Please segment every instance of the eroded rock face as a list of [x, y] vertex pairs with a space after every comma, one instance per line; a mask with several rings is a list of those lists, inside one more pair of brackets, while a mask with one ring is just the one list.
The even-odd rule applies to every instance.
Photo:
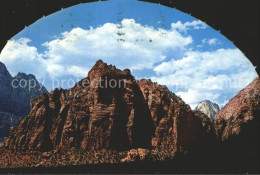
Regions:
[[210, 102], [209, 100], [204, 100], [206, 101], [201, 102], [196, 106], [195, 111], [199, 111], [204, 113], [205, 114], [210, 118], [214, 118], [217, 112], [220, 110], [218, 104]]
[[225, 126], [223, 127], [222, 125], [222, 133], [218, 134], [221, 135], [223, 140], [227, 140], [245, 133], [243, 132], [253, 132], [253, 133], [258, 131], [258, 129], [257, 125], [259, 124], [260, 110], [260, 79], [259, 77], [254, 80], [254, 81], [241, 91], [229, 101], [226, 105], [216, 116], [217, 121], [215, 122], [225, 121]]
[[[65, 156], [70, 165], [81, 164], [83, 159], [85, 163], [104, 163], [105, 157], [109, 159], [110, 163], [114, 162], [163, 161], [170, 159], [175, 159], [180, 162], [187, 158], [184, 169], [189, 161], [196, 169], [207, 169], [217, 171], [224, 168], [229, 172], [229, 170], [244, 166], [242, 169], [259, 169], [259, 119], [260, 113], [259, 100], [259, 77], [237, 95], [217, 114], [215, 119], [210, 118], [205, 114], [199, 111], [193, 111], [178, 97], [169, 91], [165, 86], [161, 86], [148, 80], [135, 81], [129, 70], [121, 71], [100, 61], [99, 60], [89, 73], [87, 78], [80, 81], [74, 88], [67, 90], [57, 89], [48, 94], [44, 94], [32, 101], [32, 109], [29, 115], [21, 120], [18, 126], [11, 131], [4, 146], [8, 152], [1, 157], [9, 156], [8, 160], [18, 161], [12, 149], [25, 149], [27, 153], [34, 156], [33, 152], [43, 151], [51, 151], [42, 154], [43, 162], [37, 162], [36, 166], [46, 165], [51, 166], [53, 161], [59, 165], [63, 165]], [[112, 88], [105, 85], [112, 79], [118, 84]], [[11, 163], [3, 163], [5, 168]], [[23, 164], [24, 157], [19, 160]], [[82, 159], [75, 160], [81, 155]], [[100, 82], [100, 78], [107, 81]], [[123, 150], [122, 152], [113, 150]], [[31, 154], [29, 150], [33, 150]]]
[[260, 102], [260, 81], [259, 76], [249, 85], [230, 100], [226, 105], [216, 116], [215, 125], [217, 133], [218, 138], [221, 142], [223, 147], [222, 152], [224, 151], [229, 155], [235, 155], [239, 157], [246, 162], [248, 167], [252, 166], [259, 171], [259, 132]]
[[[94, 66], [86, 78], [77, 83], [73, 88], [68, 90], [56, 89], [48, 95], [42, 95], [37, 99], [32, 102], [32, 109], [29, 115], [20, 122], [18, 127], [14, 128], [6, 141], [5, 146], [11, 149], [27, 149], [43, 151], [57, 149], [66, 149], [79, 148], [89, 150], [109, 149], [124, 150], [136, 148], [148, 148], [152, 146], [156, 146], [169, 148], [177, 150], [187, 150], [198, 139], [198, 134], [201, 130], [201, 120], [193, 112], [190, 107], [186, 104], [178, 97], [169, 91], [165, 86], [161, 86], [148, 80], [136, 81], [127, 69], [122, 71], [113, 66], [108, 65], [99, 60]], [[116, 85], [115, 87], [110, 87]]]
[[[152, 82], [151, 80], [144, 80], [136, 81], [128, 69], [122, 71], [113, 66], [108, 65], [99, 60], [91, 70], [88, 75], [88, 77], [83, 79], [72, 88], [67, 90], [57, 89], [48, 94], [44, 94], [32, 101], [32, 109], [29, 115], [21, 120], [18, 126], [11, 131], [8, 138], [5, 143], [6, 148], [19, 150], [20, 149], [45, 151], [61, 149], [64, 150], [69, 149], [80, 148], [84, 150], [97, 150], [104, 149], [127, 150], [139, 148], [162, 147], [177, 151], [187, 150], [201, 153], [208, 149], [207, 153], [216, 148], [222, 141], [235, 135], [240, 135], [244, 140], [245, 138], [241, 132], [243, 128], [254, 128], [244, 131], [253, 132], [256, 127], [251, 120], [257, 119], [259, 112], [259, 79], [257, 79], [250, 85], [231, 100], [217, 115], [217, 119], [213, 120], [203, 113], [198, 111], [193, 112], [189, 106], [165, 87]], [[225, 116], [235, 112], [239, 110], [238, 114], [232, 117]], [[240, 96], [247, 97], [242, 100], [246, 105], [242, 106]], [[232, 102], [235, 98], [236, 102]]]
[[[55, 149], [65, 149], [80, 148], [89, 150], [108, 149], [114, 149], [121, 150], [140, 147], [147, 148], [151, 146], [151, 139], [153, 131], [153, 124], [149, 110], [142, 93], [138, 85], [135, 81], [129, 70], [120, 71], [113, 66], [109, 66], [100, 60], [95, 65], [89, 73], [87, 78], [80, 81], [74, 88], [67, 90], [57, 89], [51, 92], [49, 95], [45, 94], [32, 101], [32, 109], [29, 115], [22, 120], [17, 127], [12, 130], [5, 144], [5, 146], [11, 149], [27, 149], [44, 151]], [[113, 88], [107, 84], [111, 80], [116, 81], [111, 84]]]
[[185, 104], [185, 102], [174, 94], [170, 92], [166, 86], [162, 86], [152, 82], [151, 80], [146, 80], [144, 79], [138, 82], [138, 83], [144, 95], [149, 107], [154, 124], [155, 128], [155, 132], [152, 141], [152, 145], [155, 146], [167, 147], [171, 148], [173, 147], [178, 150], [187, 149], [196, 141], [200, 127], [198, 124], [198, 120], [195, 116], [189, 105]]

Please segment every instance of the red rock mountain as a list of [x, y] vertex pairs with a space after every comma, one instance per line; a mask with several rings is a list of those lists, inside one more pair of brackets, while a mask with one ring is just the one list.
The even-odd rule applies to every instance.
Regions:
[[[41, 165], [53, 166], [53, 162], [60, 164], [77, 165], [82, 163], [97, 162], [103, 163], [137, 161], [160, 161], [173, 160], [166, 168], [177, 168], [183, 163], [183, 170], [191, 167], [198, 172], [229, 172], [259, 172], [259, 127], [260, 105], [260, 78], [256, 79], [247, 87], [239, 93], [220, 111], [216, 115], [215, 119], [210, 118], [202, 112], [194, 111], [178, 97], [165, 87], [144, 79], [137, 82], [128, 69], [122, 71], [106, 64], [99, 60], [90, 71], [87, 77], [83, 79], [72, 88], [67, 90], [57, 89], [48, 94], [44, 94], [32, 101], [30, 114], [21, 120], [17, 126], [11, 130], [3, 148], [2, 158], [0, 162], [0, 167], [8, 167], [11, 162], [20, 164], [16, 167], [27, 165], [31, 166], [32, 160], [39, 160], [36, 158], [24, 163], [28, 156], [34, 157], [34, 153], [17, 156], [14, 155], [21, 150], [34, 150], [44, 152], [38, 157], [42, 160]], [[107, 155], [97, 159], [97, 152], [102, 150]], [[115, 156], [110, 154], [110, 149], [117, 150]], [[8, 149], [18, 150], [13, 152]], [[64, 160], [64, 156], [70, 157]], [[93, 154], [92, 158], [87, 157]], [[36, 165], [40, 162], [35, 161]]]
[[[79, 148], [91, 150], [104, 149], [127, 149], [139, 147], [150, 147], [150, 141], [152, 136], [153, 128], [151, 116], [149, 110], [139, 86], [135, 81], [129, 70], [120, 71], [113, 66], [109, 66], [100, 60], [95, 65], [89, 73], [87, 77], [76, 84], [73, 88], [68, 90], [58, 89], [52, 91], [49, 95], [45, 94], [32, 101], [32, 109], [29, 115], [22, 120], [17, 127], [12, 130], [4, 145], [12, 149], [22, 149], [39, 150], [43, 151], [62, 148], [63, 149]], [[111, 80], [116, 81], [117, 86], [113, 88], [107, 87], [107, 83]]]
[[[45, 94], [32, 101], [32, 109], [29, 115], [20, 121], [19, 125], [10, 132], [9, 137], [5, 143], [5, 147], [12, 149], [25, 149], [46, 151], [56, 149], [63, 149], [80, 148], [89, 150], [108, 149], [122, 150], [141, 147], [146, 148], [153, 146], [157, 146], [177, 148], [186, 148], [196, 140], [198, 127], [196, 118], [189, 106], [163, 86], [160, 86], [148, 80], [142, 80], [137, 82], [127, 69], [122, 71], [106, 64], [99, 60], [94, 66], [86, 78], [77, 83], [73, 88], [68, 90], [56, 89], [49, 94]], [[117, 84], [116, 87], [107, 86], [111, 79]]]
[[195, 115], [191, 109], [189, 105], [185, 104], [185, 102], [174, 94], [170, 92], [166, 86], [162, 86], [149, 80], [142, 79], [138, 83], [143, 93], [149, 107], [154, 124], [155, 128], [154, 136], [152, 139], [152, 146], [173, 147], [183, 149], [188, 149], [196, 140], [198, 135], [198, 130], [202, 128], [198, 124], [198, 119]]
[[254, 81], [241, 91], [229, 101], [223, 109], [216, 114], [216, 124], [217, 132], [220, 137], [224, 141], [235, 143], [241, 146], [246, 144], [247, 145], [253, 146], [259, 142], [255, 139], [259, 137], [259, 128], [260, 106], [260, 79], [258, 76]]

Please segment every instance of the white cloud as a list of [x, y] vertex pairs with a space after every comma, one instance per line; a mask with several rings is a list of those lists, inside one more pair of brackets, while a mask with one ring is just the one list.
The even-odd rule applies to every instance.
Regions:
[[1, 61], [6, 64], [7, 67], [10, 72], [13, 76], [19, 72], [29, 73], [33, 73], [38, 77], [40, 77], [44, 76], [45, 61], [42, 58], [42, 54], [37, 53], [37, 48], [28, 45], [28, 44], [31, 40], [26, 38], [22, 38], [18, 40], [17, 41], [13, 40], [8, 41], [6, 45], [2, 51], [0, 57], [0, 61]]
[[77, 77], [86, 77], [89, 71], [89, 69], [84, 68], [76, 66], [72, 66], [68, 71], [69, 73], [75, 75]]
[[[187, 46], [192, 43], [192, 37], [189, 36], [185, 37], [173, 28], [169, 30], [160, 29], [156, 29], [136, 23], [133, 19], [125, 19], [119, 24], [107, 23], [102, 26], [95, 28], [91, 28], [87, 30], [80, 28], [75, 28], [70, 31], [62, 33], [60, 38], [43, 43], [43, 45], [47, 50], [43, 53], [38, 53], [36, 48], [28, 45], [31, 40], [24, 38], [16, 41], [14, 40], [9, 41], [1, 53], [0, 60], [4, 62], [13, 73], [20, 71], [33, 73], [40, 77], [41, 77], [47, 74], [51, 77], [56, 78], [66, 75], [81, 76], [86, 76], [88, 71], [99, 58], [108, 63], [116, 65], [120, 68], [129, 68], [133, 70], [140, 70], [144, 68], [153, 68], [154, 64], [164, 60], [166, 56], [164, 52], [171, 50], [175, 52], [180, 52], [186, 49]], [[18, 63], [24, 67], [17, 66]]]
[[[98, 59], [101, 59], [109, 64], [115, 65], [121, 69], [128, 68], [141, 71], [144, 69], [152, 70], [157, 74], [151, 78], [152, 80], [167, 86], [178, 95], [180, 95], [185, 101], [193, 107], [199, 102], [206, 99], [222, 104], [226, 100], [243, 88], [248, 84], [257, 76], [252, 65], [242, 53], [237, 49], [221, 49], [211, 52], [207, 52], [193, 51], [189, 48], [193, 41], [191, 36], [184, 36], [179, 32], [184, 32], [206, 28], [206, 24], [200, 21], [195, 21], [183, 23], [179, 21], [171, 25], [172, 28], [168, 30], [160, 29], [156, 29], [136, 23], [133, 19], [125, 19], [119, 24], [107, 23], [99, 27], [87, 29], [76, 28], [61, 34], [60, 38], [43, 43], [47, 50], [43, 53], [39, 53], [36, 47], [30, 46], [30, 40], [26, 38], [22, 38], [18, 40], [10, 40], [2, 51], [0, 57], [0, 61], [4, 62], [13, 75], [19, 71], [27, 73], [31, 73], [35, 74], [37, 78], [51, 78], [86, 77], [89, 70]], [[203, 40], [204, 44], [213, 45], [219, 42], [216, 38]], [[169, 61], [169, 55], [184, 55], [181, 59], [173, 58]]]
[[172, 28], [182, 32], [187, 32], [189, 30], [196, 29], [194, 30], [204, 29], [208, 26], [203, 22], [199, 20], [195, 21], [195, 20], [191, 22], [187, 22], [183, 23], [180, 21], [171, 24]]
[[202, 42], [203, 44], [214, 45], [221, 44], [221, 41], [216, 38], [213, 38], [209, 39], [203, 39]]
[[190, 105], [195, 106], [199, 102], [203, 100], [210, 100], [218, 103], [222, 106], [228, 92], [231, 97], [240, 90], [248, 85], [257, 75], [252, 65], [239, 49], [220, 49], [212, 52], [208, 52], [188, 51], [185, 57], [179, 60], [175, 60], [173, 59], [167, 62], [164, 62], [154, 68], [157, 75], [156, 77], [151, 77], [151, 79], [161, 84], [167, 85]]
[[183, 92], [181, 91], [176, 93], [176, 95], [180, 96], [186, 103], [191, 104], [191, 108], [194, 109], [195, 109], [195, 108], [198, 103], [198, 102], [202, 101], [206, 99], [210, 99], [212, 102], [216, 101], [219, 96], [219, 94], [212, 92], [202, 92], [198, 90], [196, 90], [190, 89], [190, 90]]
[[224, 102], [219, 105], [220, 109], [224, 107], [229, 101], [230, 100], [224, 100]]
[[166, 56], [164, 53], [167, 49], [178, 50], [185, 49], [186, 46], [192, 43], [192, 37], [183, 37], [180, 33], [173, 29], [167, 30], [160, 29], [156, 30], [151, 27], [141, 25], [137, 23], [132, 19], [124, 19], [119, 26], [118, 24], [107, 23], [100, 27], [93, 29], [85, 30], [80, 28], [76, 28], [68, 32], [63, 33], [61, 39], [57, 39], [43, 44], [49, 49], [46, 55], [52, 63], [59, 64], [65, 63], [66, 64], [71, 64], [76, 63], [78, 67], [90, 68], [97, 59], [102, 59], [110, 64], [118, 65], [121, 68], [129, 68], [133, 70], [137, 69], [150, 68], [156, 63], [164, 60]]
[[243, 68], [243, 69], [248, 68], [252, 68], [252, 66], [248, 60], [243, 54], [242, 52], [237, 49], [219, 49], [217, 50], [212, 52], [208, 52], [190, 51], [186, 52], [186, 56], [179, 60], [176, 60], [172, 59], [171, 61], [165, 62], [162, 63], [154, 68], [154, 71], [159, 75], [167, 75], [173, 73], [184, 74], [184, 75], [197, 73], [209, 74], [218, 71], [225, 71], [233, 69], [236, 67]]

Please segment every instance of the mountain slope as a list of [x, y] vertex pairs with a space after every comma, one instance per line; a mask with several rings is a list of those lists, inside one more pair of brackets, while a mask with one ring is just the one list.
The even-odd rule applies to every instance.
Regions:
[[[0, 131], [1, 135], [0, 136], [0, 140], [2, 140], [8, 135], [10, 127], [17, 125], [19, 117], [23, 117], [29, 113], [30, 109], [30, 101], [38, 96], [43, 93], [48, 93], [45, 87], [40, 84], [36, 79], [34, 75], [29, 74], [29, 75], [23, 73], [19, 73], [13, 78], [4, 64], [0, 62]], [[28, 84], [31, 81], [31, 89]], [[19, 83], [22, 82], [20, 87]]]
[[[149, 148], [152, 146], [169, 147], [173, 149], [187, 150], [197, 138], [197, 133], [200, 127], [198, 120], [188, 105], [187, 105], [179, 98], [170, 92], [166, 87], [158, 85], [147, 80], [136, 81], [128, 69], [122, 71], [113, 66], [108, 65], [99, 60], [88, 73], [88, 77], [83, 79], [72, 88], [67, 90], [57, 89], [50, 93], [49, 95], [45, 94], [32, 101], [32, 109], [29, 115], [20, 121], [18, 126], [12, 130], [4, 146], [11, 149], [25, 149], [45, 151], [49, 150], [78, 148], [90, 150], [108, 149], [123, 150], [134, 148]], [[111, 80], [117, 85], [113, 87], [108, 86]], [[145, 94], [146, 88], [151, 94]]]
[[215, 103], [210, 102], [212, 101], [206, 100], [201, 102], [196, 106], [195, 111], [199, 111], [204, 113], [210, 118], [214, 118], [217, 112], [220, 110], [218, 105]]
[[[120, 71], [113, 66], [109, 66], [100, 60], [93, 67], [86, 78], [77, 83], [71, 90], [56, 89], [49, 94], [44, 94], [32, 101], [32, 109], [29, 115], [19, 121], [19, 125], [14, 127], [5, 143], [4, 148], [0, 150], [0, 167], [48, 167], [70, 165], [86, 165], [93, 164], [113, 166], [120, 166], [128, 162], [141, 166], [143, 171], [148, 169], [155, 168], [154, 173], [168, 168], [168, 173], [180, 169], [176, 172], [205, 173], [259, 173], [259, 119], [260, 113], [259, 102], [259, 77], [252, 83], [238, 94], [217, 114], [215, 119], [210, 118], [200, 111], [192, 111], [189, 106], [165, 87], [144, 79], [139, 81], [134, 79], [129, 70]], [[112, 87], [106, 83], [112, 80], [118, 84]]]
[[[14, 77], [12, 77], [6, 68], [4, 64], [0, 62], [0, 111], [4, 112], [8, 112], [13, 114], [22, 116], [28, 114], [30, 110], [30, 100], [35, 98], [39, 96], [40, 94], [44, 93], [48, 93], [48, 92], [45, 87], [40, 84], [36, 79], [34, 75], [29, 74], [29, 75], [23, 73], [19, 73]], [[29, 83], [31, 80], [31, 85], [32, 87], [30, 89]]]
[[[5, 146], [14, 149], [28, 149], [45, 151], [55, 149], [64, 149], [79, 148], [92, 150], [103, 149], [114, 149], [121, 150], [139, 147], [150, 147], [150, 140], [152, 133], [152, 122], [148, 107], [143, 97], [141, 90], [128, 70], [120, 71], [113, 66], [109, 66], [100, 61], [98, 61], [89, 73], [87, 77], [76, 84], [74, 88], [68, 90], [58, 89], [52, 91], [49, 95], [45, 94], [32, 101], [32, 109], [29, 115], [22, 120], [17, 127], [13, 129], [6, 142]], [[113, 80], [116, 85], [114, 88], [107, 87], [105, 80]], [[104, 80], [101, 84], [100, 78]]]
[[[250, 84], [231, 99], [225, 106], [222, 110], [218, 112], [215, 118], [219, 121], [224, 120], [226, 121], [226, 126], [222, 131], [221, 135], [224, 140], [243, 134], [248, 131], [247, 130], [247, 129], [251, 129], [254, 134], [259, 133], [256, 131], [260, 128], [257, 127], [260, 115], [260, 78], [258, 77]], [[245, 129], [244, 131], [242, 130]]]

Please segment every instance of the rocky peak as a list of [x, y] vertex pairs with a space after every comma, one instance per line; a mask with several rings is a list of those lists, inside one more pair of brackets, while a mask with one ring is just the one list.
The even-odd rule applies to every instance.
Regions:
[[31, 74], [27, 74], [19, 72], [14, 78], [17, 79], [22, 80], [20, 79], [29, 80], [36, 80], [36, 77], [35, 76]]
[[0, 61], [0, 81], [2, 78], [1, 77], [5, 77], [11, 79], [12, 77], [8, 71], [5, 65], [1, 62]]
[[[14, 161], [1, 161], [5, 166], [10, 168], [10, 164], [21, 166], [26, 158], [25, 166], [33, 167], [36, 159], [36, 166], [49, 165], [53, 166], [53, 162], [60, 163], [54, 165], [82, 165], [87, 160], [92, 163], [107, 163], [107, 156], [114, 164], [116, 158], [119, 162], [138, 161], [166, 161], [170, 167], [179, 166], [180, 160], [184, 165], [184, 170], [189, 165], [194, 165], [193, 169], [199, 169], [200, 174], [203, 168], [216, 170], [218, 173], [219, 167], [226, 167], [227, 172], [240, 166], [244, 167], [246, 161], [246, 173], [253, 163], [258, 168], [259, 154], [259, 139], [260, 93], [260, 79], [258, 78], [238, 94], [219, 112], [213, 120], [200, 111], [193, 111], [183, 100], [172, 93], [166, 87], [145, 79], [136, 82], [128, 70], [121, 71], [114, 66], [109, 66], [100, 60], [92, 69], [87, 77], [82, 80], [74, 87], [68, 90], [56, 89], [49, 94], [43, 94], [32, 101], [32, 108], [29, 115], [20, 120], [19, 125], [11, 130], [3, 149], [8, 149], [2, 160], [8, 159]], [[97, 84], [100, 78], [111, 80], [123, 80], [126, 87], [104, 87]], [[28, 155], [37, 153], [42, 150], [43, 160], [38, 157], [28, 159]], [[107, 154], [112, 152], [119, 153], [113, 150], [131, 150], [114, 155]], [[209, 101], [204, 101], [203, 106], [215, 105]], [[154, 149], [148, 150], [139, 148], [150, 148], [152, 145]], [[82, 86], [83, 80], [90, 81]], [[18, 153], [22, 149], [22, 158]], [[106, 154], [101, 154], [100, 150]], [[168, 155], [174, 159], [169, 159]], [[180, 151], [176, 154], [175, 150]], [[94, 84], [99, 86], [90, 86]], [[42, 160], [39, 164], [38, 160]]]
[[[93, 67], [86, 78], [83, 79], [72, 88], [67, 90], [57, 89], [48, 94], [44, 94], [32, 101], [32, 109], [27, 117], [21, 120], [20, 124], [11, 132], [10, 136], [4, 145], [13, 149], [28, 149], [45, 151], [55, 149], [64, 149], [79, 148], [91, 150], [106, 149], [112, 149], [121, 150], [140, 147], [146, 148], [151, 146], [151, 140], [153, 129], [151, 115], [140, 88], [133, 78], [129, 71], [122, 71], [113, 66], [108, 65], [99, 60]], [[108, 85], [110, 80], [117, 83], [120, 82], [124, 85], [117, 84], [116, 86]], [[101, 78], [102, 83], [99, 83]]]
[[[17, 124], [17, 120], [15, 118], [23, 117], [29, 113], [30, 109], [30, 101], [38, 96], [43, 93], [48, 93], [48, 92], [44, 86], [42, 85], [37, 81], [35, 76], [31, 74], [28, 75], [24, 73], [19, 73], [14, 77], [12, 77], [6, 68], [4, 64], [0, 62], [0, 115], [0, 119], [3, 127], [0, 128], [1, 130], [2, 135], [0, 135], [0, 137], [6, 136], [9, 131], [9, 127]], [[20, 79], [21, 80], [26, 80], [26, 86], [21, 87], [19, 84]], [[13, 116], [12, 118], [12, 122], [5, 116]], [[31, 88], [29, 88], [29, 82], [31, 79]]]
[[119, 78], [123, 76], [128, 76], [128, 78], [133, 78], [129, 69], [124, 69], [126, 70], [122, 71], [121, 70], [116, 68], [116, 66], [110, 65], [108, 65], [101, 60], [98, 60], [89, 72], [88, 75], [89, 80], [92, 81], [92, 80], [102, 78], [103, 75], [116, 78], [115, 76], [117, 76], [117, 78]]
[[[21, 91], [21, 89], [23, 89], [22, 91], [26, 91], [26, 93], [28, 93], [30, 97], [30, 99], [33, 99], [37, 97], [41, 94], [44, 93], [48, 93], [47, 89], [40, 83], [38, 81], [35, 76], [36, 75], [28, 74], [27, 74], [19, 72], [13, 79], [16, 80], [14, 84], [17, 85], [19, 81], [24, 80], [26, 81], [26, 86], [15, 88], [13, 89], [16, 91]], [[31, 87], [29, 87], [29, 82], [30, 84]]]
[[[188, 105], [183, 102], [180, 98], [170, 92], [165, 86], [161, 86], [149, 80], [136, 81], [128, 69], [120, 70], [99, 60], [93, 67], [86, 78], [83, 79], [72, 88], [67, 90], [57, 89], [48, 94], [44, 94], [32, 101], [32, 108], [29, 115], [20, 121], [19, 125], [12, 130], [4, 146], [13, 149], [25, 149], [45, 151], [60, 149], [68, 149], [79, 148], [87, 150], [114, 149], [117, 150], [123, 150], [135, 148], [148, 148], [152, 146], [158, 146], [176, 149], [187, 149], [194, 142], [198, 128], [195, 115]], [[118, 85], [109, 85], [110, 80]], [[102, 81], [100, 84], [100, 77]]]
[[208, 100], [206, 100], [201, 102], [196, 106], [195, 111], [199, 111], [204, 113], [205, 114], [210, 118], [214, 118], [218, 111], [220, 110], [218, 104], [214, 103], [213, 103], [210, 101]]

